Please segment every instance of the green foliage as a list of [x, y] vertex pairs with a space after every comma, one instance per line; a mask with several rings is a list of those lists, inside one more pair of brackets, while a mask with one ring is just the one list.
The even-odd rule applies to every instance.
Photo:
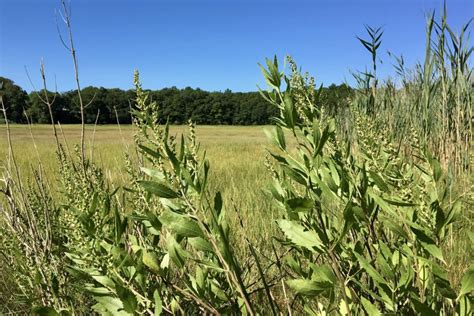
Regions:
[[[191, 88], [179, 89], [173, 87], [159, 90], [149, 91], [151, 99], [160, 104], [159, 113], [160, 123], [185, 124], [191, 119], [195, 124], [216, 125], [267, 125], [276, 114], [275, 108], [262, 99], [258, 92], [233, 92], [229, 90], [222, 92], [210, 92]], [[133, 122], [129, 112], [133, 105], [134, 93], [131, 89], [126, 91], [115, 88], [109, 89], [105, 88], [88, 86], [80, 90], [85, 102], [90, 103], [85, 110], [85, 121], [89, 124], [94, 124], [97, 118], [98, 124], [116, 124], [118, 120], [122, 124], [129, 124]], [[11, 97], [5, 98], [6, 105], [16, 109], [15, 114], [9, 113], [12, 120], [16, 122], [26, 122], [23, 113], [24, 108], [33, 123], [47, 124], [51, 122], [48, 109], [38, 94], [44, 99], [43, 91], [32, 91], [25, 100], [25, 93], [19, 86], [13, 91], [9, 84], [5, 85], [10, 90], [9, 95], [15, 95], [15, 100]], [[52, 110], [55, 120], [63, 124], [80, 123], [80, 108], [76, 89], [61, 93], [55, 93], [48, 91], [49, 100], [52, 101]], [[334, 109], [344, 107], [349, 96], [353, 93], [353, 89], [344, 84], [338, 86], [333, 84], [327, 88], [323, 88], [325, 103], [333, 105]]]
[[[397, 77], [379, 83], [376, 73], [377, 62], [375, 55], [380, 44], [382, 34], [379, 29], [368, 29], [370, 40], [360, 40], [364, 47], [368, 49], [372, 56], [373, 69], [369, 72], [358, 73], [354, 75], [358, 84], [354, 101], [359, 111], [369, 115], [376, 125], [394, 141], [404, 144], [406, 139], [412, 139], [426, 147], [438, 157], [443, 167], [450, 168], [452, 173], [461, 174], [471, 170], [471, 152], [473, 129], [473, 99], [474, 95], [472, 69], [468, 64], [473, 50], [467, 39], [470, 23], [464, 24], [458, 34], [447, 25], [446, 7], [437, 20], [434, 12], [427, 17], [425, 58], [412, 69], [408, 69], [402, 56], [388, 55], [394, 58], [394, 66]], [[345, 113], [340, 117], [341, 125], [349, 125], [353, 118]], [[403, 151], [411, 151], [410, 146], [404, 146]]]
[[26, 92], [19, 86], [15, 84], [12, 80], [0, 76], [0, 95], [3, 99], [6, 106], [7, 115], [12, 122], [25, 122], [25, 117], [24, 119], [23, 113], [28, 107], [28, 97]]
[[[298, 296], [305, 311], [312, 314], [327, 313], [366, 313], [370, 315], [383, 313], [418, 314], [441, 312], [445, 314], [461, 313], [465, 291], [456, 292], [446, 276], [447, 266], [441, 249], [451, 225], [459, 211], [460, 201], [451, 195], [451, 182], [444, 176], [438, 161], [417, 148], [413, 149], [415, 163], [409, 163], [390, 141], [379, 134], [374, 124], [354, 109], [356, 118], [355, 131], [359, 136], [358, 144], [350, 144], [336, 132], [333, 118], [327, 117], [325, 109], [312, 102], [315, 98], [311, 79], [305, 80], [292, 66], [293, 72], [289, 78], [278, 70], [278, 65], [273, 63], [266, 74], [272, 88], [265, 96], [280, 108], [280, 116], [276, 119], [277, 127], [288, 133], [277, 132], [273, 137], [281, 152], [272, 154], [281, 171], [275, 174], [275, 187], [271, 190], [276, 205], [286, 212], [286, 219], [277, 222], [286, 237], [282, 244], [291, 249], [286, 260], [291, 277], [286, 283]], [[284, 135], [293, 135], [297, 145], [295, 151], [288, 151], [284, 145], [287, 141]], [[470, 284], [470, 269], [464, 278], [464, 284]], [[274, 83], [286, 82], [285, 92]], [[346, 149], [357, 145], [357, 151]]]
[[[371, 41], [361, 40], [373, 57], [373, 72], [359, 78], [363, 85], [352, 101], [349, 88], [317, 89], [313, 78], [307, 73], [302, 74], [293, 60], [289, 57], [290, 73], [280, 69], [276, 57], [260, 67], [270, 90], [259, 92], [274, 114], [275, 127], [266, 133], [272, 144], [266, 165], [274, 181], [268, 190], [275, 208], [280, 211], [276, 224], [280, 231], [268, 240], [270, 255], [245, 233], [246, 227], [236, 204], [225, 204], [221, 192], [212, 189], [211, 166], [197, 140], [194, 123], [190, 120], [187, 134], [173, 135], [166, 120], [183, 120], [176, 108], [159, 106], [151, 91], [143, 91], [137, 71], [134, 80], [135, 88], [131, 114], [136, 133], [134, 137], [134, 154], [127, 152], [125, 158], [128, 177], [124, 186], [117, 187], [78, 145], [71, 152], [67, 144], [56, 139], [60, 198], [53, 198], [51, 185], [40, 160], [32, 181], [24, 182], [17, 164], [7, 125], [9, 155], [2, 176], [0, 214], [0, 288], [2, 311], [46, 315], [95, 313], [107, 315], [159, 314], [308, 314], [312, 315], [383, 314], [433, 314], [472, 315], [474, 280], [473, 262], [459, 270], [459, 283], [449, 277], [450, 265], [446, 248], [468, 205], [465, 198], [454, 190], [454, 177], [430, 150], [434, 143], [426, 141], [434, 133], [428, 123], [429, 112], [423, 112], [422, 119], [404, 127], [414, 135], [421, 132], [425, 141], [396, 134], [392, 122], [376, 118], [375, 113], [394, 110], [390, 93], [396, 93], [393, 85], [377, 88], [376, 57], [381, 37], [381, 30], [368, 28]], [[430, 43], [433, 26], [452, 34], [444, 22], [437, 26], [431, 18], [428, 27], [428, 45], [425, 64], [417, 80], [404, 82], [406, 91], [416, 94], [417, 106], [427, 107], [438, 100], [436, 89], [444, 84], [459, 89], [453, 95], [447, 92], [440, 97], [470, 99], [470, 79], [464, 60], [470, 53], [463, 48], [461, 37], [450, 35], [459, 51], [449, 55], [457, 58], [456, 77], [432, 79], [433, 62], [443, 50], [432, 50]], [[108, 90], [89, 87], [81, 94], [95, 112], [86, 113], [86, 121], [96, 120], [99, 109], [107, 118], [115, 109], [106, 105]], [[206, 92], [197, 91], [206, 95], [206, 107], [186, 108], [186, 116], [205, 123], [208, 117], [201, 116], [203, 108], [220, 122], [228, 122], [229, 118]], [[44, 120], [49, 116], [39, 109], [41, 99], [32, 99], [31, 115]], [[245, 234], [239, 235], [230, 223], [232, 206]], [[192, 89], [185, 89], [186, 102], [199, 99]], [[113, 102], [124, 101], [118, 90], [114, 91]], [[5, 108], [4, 95], [0, 95], [7, 124], [9, 113]], [[453, 130], [464, 135], [471, 127]], [[334, 95], [343, 95], [344, 102], [338, 103]], [[253, 115], [247, 112], [244, 121]]]
[[[221, 197], [217, 194], [212, 203], [207, 187], [209, 166], [206, 159], [199, 163], [198, 150], [192, 124], [189, 139], [182, 138], [179, 147], [169, 135], [168, 126], [157, 125], [157, 104], [148, 102], [148, 94], [143, 90], [136, 76], [136, 105], [138, 110], [134, 112], [134, 123], [137, 127], [136, 144], [149, 165], [138, 170], [130, 169], [131, 185], [126, 191], [134, 193], [120, 199], [114, 198], [115, 192], [109, 192], [99, 172], [91, 165], [86, 164], [86, 174], [72, 171], [70, 163], [64, 161], [62, 174], [67, 176], [64, 181], [67, 191], [69, 209], [73, 211], [71, 221], [77, 235], [68, 250], [67, 256], [71, 261], [68, 269], [70, 273], [84, 280], [84, 290], [92, 296], [96, 302], [92, 308], [101, 313], [126, 314], [164, 309], [167, 313], [201, 311], [212, 313], [236, 312], [242, 309], [252, 312], [246, 286], [242, 277], [242, 268], [234, 254], [230, 241], [230, 232], [225, 220]], [[129, 212], [127, 204], [132, 206]]]
[[[31, 122], [45, 124], [51, 123], [50, 115], [48, 107], [44, 104], [44, 97], [35, 92], [31, 92], [29, 95], [29, 104], [26, 113], [31, 121]], [[69, 106], [69, 99], [63, 95], [47, 91], [48, 98], [52, 103], [52, 108], [51, 108], [53, 116], [57, 122], [66, 123], [72, 122], [71, 114], [67, 109]]]

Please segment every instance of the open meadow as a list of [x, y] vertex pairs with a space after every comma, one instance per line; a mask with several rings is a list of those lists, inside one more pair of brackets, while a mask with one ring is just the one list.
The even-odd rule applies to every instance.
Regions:
[[[211, 164], [210, 176], [212, 189], [222, 193], [225, 205], [232, 205], [240, 214], [246, 225], [245, 231], [252, 240], [265, 243], [275, 231], [274, 207], [270, 203], [268, 194], [264, 192], [271, 180], [270, 173], [266, 170], [265, 161], [266, 148], [271, 146], [264, 132], [265, 129], [272, 130], [273, 126], [197, 126], [196, 131], [197, 137]], [[53, 195], [58, 196], [61, 189], [58, 177], [59, 162], [57, 158], [55, 141], [51, 125], [43, 125], [10, 125], [13, 148], [22, 177], [32, 181], [32, 170], [38, 168], [40, 160], [43, 166], [45, 175], [49, 180], [53, 188]], [[94, 125], [86, 125], [86, 143], [88, 147], [88, 156], [93, 158], [94, 162], [103, 168], [105, 174], [112, 184], [118, 186], [126, 185], [130, 180], [125, 168], [125, 155], [127, 151], [133, 159], [137, 154], [133, 140], [136, 128], [130, 125], [97, 125], [94, 132]], [[60, 138], [72, 152], [80, 142], [80, 125], [63, 125]], [[0, 161], [5, 162], [8, 155], [8, 150], [5, 124], [0, 129]], [[188, 126], [171, 126], [170, 135], [178, 136], [182, 133], [186, 134]], [[240, 225], [236, 216], [232, 216], [232, 209], [229, 217], [239, 232]]]
[[[225, 220], [234, 232], [231, 236], [234, 250], [239, 258], [245, 258], [251, 255], [246, 245], [238, 240], [249, 240], [262, 257], [271, 257], [275, 238], [282, 238], [276, 221], [283, 216], [282, 210], [276, 207], [268, 190], [272, 181], [271, 172], [265, 164], [270, 151], [276, 149], [264, 131], [274, 131], [275, 127], [271, 126], [196, 126], [196, 136], [210, 163], [210, 195], [221, 192], [227, 213]], [[41, 170], [51, 188], [51, 195], [61, 203], [64, 196], [60, 196], [63, 189], [58, 172], [59, 166], [55, 140], [51, 125], [11, 125], [10, 130], [14, 153], [24, 184], [29, 185], [34, 183], [33, 170]], [[87, 157], [100, 167], [111, 185], [123, 192], [131, 182], [130, 176], [126, 171], [126, 153], [136, 162], [138, 153], [133, 139], [137, 132], [137, 127], [129, 125], [85, 125]], [[455, 284], [461, 282], [459, 272], [465, 269], [473, 259], [468, 235], [472, 230], [474, 213], [470, 206], [465, 205], [456, 224], [450, 230], [452, 236], [440, 245], [446, 258], [448, 278]], [[66, 151], [74, 151], [80, 142], [80, 125], [65, 125], [60, 128], [60, 139]], [[0, 133], [0, 161], [5, 167], [8, 157], [8, 146], [5, 126], [0, 126]], [[471, 194], [471, 180], [467, 177], [459, 177], [454, 190], [461, 194]], [[171, 138], [189, 134], [188, 126], [170, 126], [170, 134]], [[294, 151], [295, 145], [288, 132], [284, 133], [289, 139], [290, 152]], [[273, 277], [280, 272], [270, 269], [265, 272]]]

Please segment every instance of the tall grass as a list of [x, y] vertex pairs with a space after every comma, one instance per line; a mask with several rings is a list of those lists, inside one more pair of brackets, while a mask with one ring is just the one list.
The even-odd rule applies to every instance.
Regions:
[[[413, 69], [407, 68], [402, 56], [392, 55], [396, 77], [381, 82], [376, 73], [376, 52], [380, 49], [382, 34], [372, 29], [368, 29], [369, 40], [361, 40], [372, 56], [373, 68], [372, 72], [356, 74], [359, 84], [358, 94], [355, 103], [360, 110], [370, 115], [392, 140], [404, 143], [409, 139], [415, 139], [439, 157], [444, 167], [459, 175], [470, 172], [472, 168], [471, 162], [473, 137], [473, 110], [474, 82], [472, 66], [470, 59], [473, 49], [469, 39], [470, 21], [457, 33], [447, 25], [447, 11], [445, 7], [438, 22], [435, 18], [434, 13], [428, 16], [426, 32], [426, 49], [423, 63], [417, 63]], [[374, 89], [378, 82], [377, 94]]]

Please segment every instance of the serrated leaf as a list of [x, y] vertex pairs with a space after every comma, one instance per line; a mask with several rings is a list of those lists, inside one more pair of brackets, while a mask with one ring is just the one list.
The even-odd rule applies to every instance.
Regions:
[[441, 249], [435, 244], [434, 240], [427, 235], [422, 230], [416, 229], [412, 227], [412, 231], [413, 231], [417, 238], [417, 240], [426, 251], [436, 258], [444, 262], [443, 254], [442, 253]]
[[389, 189], [387, 185], [381, 176], [375, 172], [369, 171], [369, 174], [374, 182], [380, 190], [385, 192]]
[[320, 250], [323, 246], [317, 233], [313, 231], [305, 230], [305, 228], [299, 224], [293, 221], [285, 220], [279, 220], [278, 224], [280, 228], [288, 239], [293, 243], [298, 246], [303, 247], [312, 251], [315, 252], [315, 248]]
[[275, 129], [276, 131], [276, 138], [279, 146], [284, 150], [286, 149], [286, 145], [285, 138], [283, 131], [281, 127], [277, 125]]
[[91, 274], [91, 277], [98, 282], [104, 286], [110, 289], [114, 289], [115, 287], [115, 283], [112, 279], [108, 277], [103, 275]]
[[158, 152], [147, 147], [143, 145], [139, 144], [138, 147], [143, 151], [149, 155], [157, 159], [161, 158], [161, 156]]
[[337, 280], [335, 275], [333, 271], [329, 265], [325, 264], [326, 265], [316, 266], [312, 266], [313, 273], [312, 278], [313, 281], [321, 282], [325, 282], [329, 284], [335, 284]]
[[432, 316], [439, 315], [434, 311], [426, 304], [422, 302], [421, 302], [417, 299], [413, 298], [412, 301], [412, 303], [414, 307], [416, 312], [418, 312], [418, 315], [423, 315]]
[[435, 181], [435, 182], [439, 182], [440, 179], [442, 175], [442, 170], [439, 161], [435, 159], [431, 159], [430, 162], [432, 169], [433, 173], [433, 177]]
[[303, 185], [307, 185], [307, 183], [303, 173], [299, 170], [291, 167], [289, 166], [283, 165], [282, 168], [289, 177], [293, 180]]

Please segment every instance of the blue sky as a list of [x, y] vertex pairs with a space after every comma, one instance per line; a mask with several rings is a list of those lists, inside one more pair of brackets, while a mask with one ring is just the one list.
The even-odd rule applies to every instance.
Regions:
[[[326, 85], [345, 81], [352, 82], [350, 70], [363, 70], [370, 62], [370, 56], [356, 39], [356, 35], [365, 36], [364, 25], [382, 26], [384, 30], [382, 53], [384, 64], [380, 67], [382, 75], [389, 75], [392, 68], [386, 50], [403, 55], [410, 66], [423, 57], [425, 41], [425, 17], [429, 10], [442, 8], [442, 0], [328, 0], [324, 1], [214, 0], [193, 1], [137, 0], [72, 0], [72, 25], [79, 62], [81, 83], [84, 87], [89, 85], [127, 89], [131, 87], [134, 69], [140, 70], [144, 87], [154, 89], [173, 86], [181, 88], [188, 86], [211, 90], [255, 91], [257, 84], [264, 86], [257, 63], [275, 54], [281, 59], [290, 53], [301, 67], [315, 76], [317, 81]], [[10, 78], [27, 90], [33, 90], [24, 71], [26, 65], [36, 86], [40, 87], [39, 65], [41, 58], [45, 62], [50, 86], [54, 86], [55, 77], [59, 92], [74, 88], [72, 61], [59, 39], [56, 27], [55, 9], [60, 8], [59, 0], [0, 0], [0, 75]], [[474, 16], [474, 0], [448, 0], [448, 21], [456, 30]]]

